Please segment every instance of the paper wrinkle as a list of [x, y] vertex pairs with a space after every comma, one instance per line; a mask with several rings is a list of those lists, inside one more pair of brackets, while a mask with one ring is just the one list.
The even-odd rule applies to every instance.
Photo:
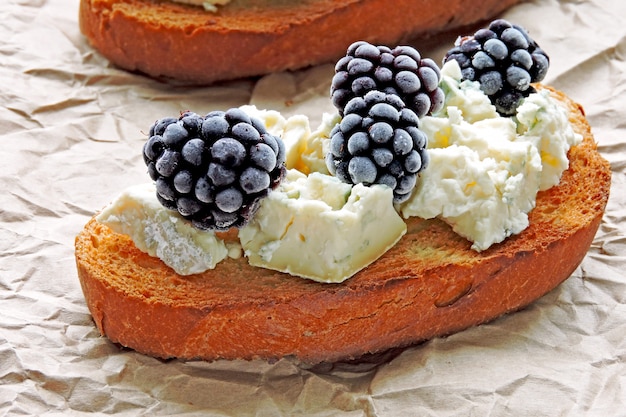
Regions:
[[[306, 365], [289, 358], [274, 362], [157, 360], [117, 346], [99, 335], [85, 304], [74, 264], [74, 237], [91, 216], [125, 187], [147, 181], [140, 150], [149, 127], [157, 118], [189, 109], [200, 113], [247, 104], [278, 110], [288, 115], [303, 113], [310, 117], [315, 128], [324, 113], [335, 111], [327, 97], [334, 66], [324, 65], [301, 71], [199, 87], [150, 79], [118, 70], [89, 46], [78, 30], [77, 0], [23, 0], [0, 3], [0, 80], [0, 197], [0, 415], [241, 416], [315, 416], [385, 417], [414, 416], [624, 415], [626, 396], [626, 94], [626, 3], [620, 0], [536, 0], [514, 7], [503, 16], [526, 27], [550, 56], [552, 66], [546, 81], [583, 104], [602, 154], [609, 160], [613, 173], [612, 191], [605, 217], [585, 260], [566, 282], [524, 310], [469, 330], [406, 349], [397, 349], [353, 363]], [[423, 54], [439, 62], [459, 32], [413, 42]]]

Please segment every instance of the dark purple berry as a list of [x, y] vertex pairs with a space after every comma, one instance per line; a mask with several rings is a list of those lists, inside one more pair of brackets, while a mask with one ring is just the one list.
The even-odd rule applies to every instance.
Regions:
[[481, 75], [478, 80], [481, 85], [481, 89], [489, 96], [494, 95], [503, 88], [503, 83], [502, 74], [495, 70], [486, 72]]
[[157, 135], [152, 135], [149, 139], [144, 145], [143, 152], [144, 158], [150, 161], [154, 160], [160, 156], [164, 149], [165, 145], [161, 136]]
[[[352, 43], [347, 50], [347, 55], [337, 61], [330, 91], [332, 102], [342, 116], [351, 113], [357, 113], [354, 108], [347, 109], [346, 106], [356, 97], [363, 97], [371, 91], [398, 95], [405, 106], [413, 110], [420, 117], [437, 111], [443, 107], [443, 92], [439, 87], [439, 82], [441, 77], [439, 68], [435, 62], [428, 58], [422, 58], [417, 50], [409, 46], [399, 46], [393, 49], [383, 46], [375, 46], [363, 41]], [[361, 107], [362, 103], [357, 103], [352, 105]]]
[[222, 187], [227, 186], [233, 183], [237, 178], [237, 172], [233, 169], [228, 166], [223, 165], [219, 163], [212, 162], [209, 165], [207, 173], [207, 176], [215, 187]]
[[157, 135], [162, 136], [165, 130], [165, 129], [169, 124], [176, 123], [178, 119], [173, 117], [166, 117], [161, 119], [160, 119], [155, 122], [150, 129], [150, 133], [149, 134], [150, 136]]
[[203, 123], [201, 128], [202, 138], [211, 142], [223, 137], [227, 134], [230, 129], [230, 126], [227, 120], [222, 116], [215, 115], [211, 116], [207, 115]]
[[233, 213], [239, 210], [243, 203], [243, 195], [241, 191], [236, 188], [232, 187], [221, 191], [216, 194], [215, 199], [215, 203], [219, 209], [226, 213]]
[[357, 132], [352, 135], [349, 139], [347, 143], [347, 148], [349, 153], [353, 155], [359, 154], [365, 152], [369, 148], [370, 142], [370, 138], [366, 132]]
[[211, 148], [210, 152], [212, 157], [215, 162], [221, 164], [232, 167], [238, 167], [243, 163], [247, 153], [245, 146], [239, 141], [233, 138], [222, 138], [216, 141]]
[[181, 170], [174, 176], [173, 183], [174, 187], [177, 192], [181, 194], [189, 194], [194, 186], [193, 181], [193, 176], [191, 172], [187, 170]]
[[212, 112], [203, 117], [193, 112], [183, 112], [179, 118], [164, 118], [157, 121], [150, 129], [150, 137], [143, 147], [143, 158], [151, 178], [155, 181], [157, 198], [165, 208], [178, 211], [195, 226], [203, 230], [225, 230], [231, 227], [241, 227], [247, 223], [259, 207], [259, 201], [280, 183], [285, 173], [285, 146], [280, 138], [270, 135], [261, 121], [251, 117], [240, 109], [230, 109], [225, 112], [219, 111]]
[[390, 124], [385, 121], [382, 121], [372, 124], [368, 131], [370, 139], [377, 144], [384, 144], [389, 143], [393, 136], [393, 128]]
[[484, 93], [488, 96], [498, 112], [504, 116], [512, 116], [523, 99], [535, 90], [531, 87], [531, 83], [539, 82], [543, 80], [549, 68], [549, 58], [525, 30], [502, 19], [492, 21], [488, 28], [478, 30], [473, 36], [460, 37], [453, 48], [446, 53], [444, 61], [456, 60], [460, 67], [463, 79], [473, 81], [478, 81]]
[[228, 121], [231, 126], [233, 126], [240, 122], [246, 123], [247, 124], [251, 124], [251, 119], [249, 115], [244, 111], [239, 108], [232, 108], [227, 110], [224, 114], [224, 118]]
[[239, 181], [240, 186], [246, 193], [250, 194], [254, 194], [259, 193], [268, 188], [270, 184], [271, 180], [269, 174], [264, 170], [254, 167], [247, 167], [241, 174]]
[[155, 165], [156, 171], [161, 175], [165, 177], [169, 177], [173, 175], [177, 170], [180, 162], [182, 158], [180, 153], [174, 150], [166, 149], [160, 157], [156, 160]]
[[260, 140], [260, 134], [252, 124], [244, 122], [240, 122], [232, 127], [232, 134], [234, 138], [243, 143], [258, 143]]
[[185, 197], [181, 197], [176, 200], [177, 211], [183, 216], [186, 217], [192, 217], [196, 214], [201, 211], [202, 207], [201, 203], [197, 199], [193, 198]]
[[181, 116], [180, 120], [184, 128], [192, 135], [198, 135], [201, 130], [204, 119], [199, 115], [195, 113], [191, 112], [184, 112]]
[[250, 159], [252, 163], [256, 166], [265, 170], [269, 172], [273, 171], [276, 166], [277, 156], [273, 149], [268, 145], [263, 143], [259, 143], [250, 147]]
[[417, 174], [428, 165], [426, 153], [427, 136], [419, 129], [420, 120], [416, 113], [405, 106], [398, 96], [377, 91], [371, 91], [363, 97], [355, 97], [346, 105], [346, 109], [354, 109], [356, 113], [346, 113], [340, 123], [331, 132], [329, 151], [326, 157], [326, 164], [330, 173], [342, 181], [351, 184], [361, 183], [365, 185], [382, 184], [392, 188], [395, 202], [399, 203], [408, 200], [417, 180]]
[[198, 138], [194, 138], [189, 140], [182, 148], [181, 153], [184, 160], [188, 163], [194, 166], [201, 166], [206, 156], [204, 145], [204, 141]]
[[156, 190], [158, 195], [162, 198], [169, 201], [174, 201], [176, 198], [176, 193], [174, 189], [170, 183], [164, 178], [160, 176], [155, 182]]
[[348, 172], [351, 178], [352, 182], [356, 184], [361, 183], [369, 185], [375, 182], [378, 175], [377, 167], [369, 157], [361, 156], [354, 156], [350, 161], [348, 167]]

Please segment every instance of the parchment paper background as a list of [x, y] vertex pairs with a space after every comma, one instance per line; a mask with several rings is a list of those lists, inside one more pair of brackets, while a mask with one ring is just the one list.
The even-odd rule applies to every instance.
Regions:
[[[73, 238], [90, 216], [126, 186], [147, 180], [140, 152], [146, 130], [156, 118], [188, 109], [202, 112], [250, 103], [288, 113], [307, 113], [317, 125], [323, 112], [332, 110], [327, 94], [333, 66], [326, 65], [299, 72], [221, 84], [208, 88], [190, 88], [163, 83], [117, 70], [87, 45], [77, 26], [78, 0], [3, 0], [0, 4], [0, 415], [57, 415], [290, 416], [538, 416], [626, 416], [626, 231], [624, 206], [626, 150], [626, 3], [622, 0], [533, 0], [510, 10], [504, 16], [526, 27], [551, 57], [552, 64], [547, 81], [583, 104], [602, 152], [613, 168], [613, 189], [604, 220], [585, 261], [565, 283], [523, 311], [455, 335], [391, 353], [370, 363], [307, 367], [286, 359], [275, 363], [234, 361], [202, 362], [161, 361], [116, 347], [98, 334], [85, 305], [74, 267]], [[423, 54], [439, 60], [457, 35], [414, 42]]]

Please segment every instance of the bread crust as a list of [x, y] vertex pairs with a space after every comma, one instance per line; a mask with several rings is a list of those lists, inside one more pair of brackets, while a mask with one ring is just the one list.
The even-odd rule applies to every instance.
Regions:
[[407, 219], [408, 232], [393, 248], [371, 265], [342, 284], [323, 284], [248, 265], [245, 259], [223, 261], [214, 269], [201, 274], [184, 277], [176, 274], [159, 260], [139, 251], [128, 237], [115, 233], [92, 218], [76, 238], [76, 259], [78, 274], [87, 304], [99, 330], [112, 341], [155, 357], [211, 360], [295, 357], [311, 363], [352, 359], [391, 348], [406, 346], [483, 323], [524, 307], [551, 290], [571, 275], [585, 255], [599, 226], [609, 196], [611, 177], [609, 164], [600, 155], [581, 107], [560, 93], [553, 90], [553, 95], [567, 106], [574, 129], [584, 137], [583, 142], [569, 150], [570, 166], [564, 173], [559, 185], [539, 193], [536, 208], [529, 214], [530, 226], [520, 234], [479, 253], [470, 249], [470, 243], [453, 232], [449, 226], [438, 220]]
[[375, 44], [397, 45], [412, 39], [472, 24], [494, 16], [521, 0], [487, 0], [472, 3], [471, 7], [463, 0], [438, 1], [428, 0], [396, 0], [391, 8], [388, 0], [301, 0], [295, 5], [291, 2], [263, 0], [234, 0], [216, 13], [205, 12], [201, 7], [184, 5], [162, 0], [81, 0], [79, 10], [80, 29], [92, 45], [114, 64], [123, 69], [140, 72], [156, 78], [164, 77], [200, 84], [296, 69], [327, 62], [333, 62], [345, 53], [347, 45], [357, 40], [365, 40]]

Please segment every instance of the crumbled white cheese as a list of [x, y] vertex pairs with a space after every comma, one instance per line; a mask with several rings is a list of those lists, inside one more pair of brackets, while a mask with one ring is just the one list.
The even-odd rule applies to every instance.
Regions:
[[137, 248], [162, 260], [180, 275], [188, 275], [202, 272], [214, 268], [217, 263], [229, 256], [238, 257], [241, 253], [241, 248], [234, 247], [227, 245], [212, 232], [206, 231], [201, 232], [175, 212], [164, 208], [156, 198], [156, 189], [153, 183], [147, 183], [129, 187], [125, 190], [96, 217], [97, 221], [109, 227], [115, 232], [130, 236]]
[[[534, 207], [541, 169], [541, 162], [536, 148], [526, 142], [514, 142], [505, 136], [493, 143], [485, 136], [463, 136], [472, 131], [463, 124], [451, 124], [443, 129], [450, 129], [448, 139], [451, 144], [442, 148], [429, 149], [430, 165], [422, 174], [411, 199], [400, 208], [404, 217], [417, 216], [425, 219], [438, 217], [451, 224], [455, 232], [473, 242], [473, 250], [483, 250], [513, 234], [519, 233], [528, 226], [528, 212]], [[506, 131], [514, 135], [514, 125]]]
[[322, 282], [342, 282], [380, 257], [406, 233], [406, 224], [394, 209], [392, 189], [379, 185], [368, 187], [361, 184], [353, 186], [341, 182], [337, 178], [319, 173], [313, 173], [307, 176], [296, 170], [290, 170], [286, 178], [277, 189], [262, 201], [259, 210], [250, 223], [239, 231], [240, 241], [250, 264], [284, 272]]
[[440, 114], [422, 118], [421, 128], [428, 137], [429, 167], [421, 173], [418, 183], [410, 200], [400, 207], [403, 217], [439, 218], [449, 223], [457, 233], [473, 242], [472, 248], [480, 252], [514, 234], [519, 233], [528, 226], [528, 213], [534, 208], [537, 192], [557, 184], [563, 171], [568, 167], [567, 150], [582, 139], [574, 133], [564, 110], [552, 100], [547, 92], [531, 94], [519, 108], [517, 118], [504, 118], [499, 116], [476, 82], [460, 81], [460, 69], [454, 60], [442, 68], [442, 87], [446, 95], [446, 104]]
[[308, 117], [301, 115], [292, 116], [287, 119], [275, 111], [261, 110], [252, 105], [246, 105], [241, 107], [246, 113], [263, 121], [269, 132], [282, 138], [286, 151], [285, 165], [287, 169], [296, 169], [307, 175], [312, 172], [317, 172], [325, 174], [329, 174], [326, 166], [325, 159], [329, 144], [329, 134], [331, 130], [341, 119], [338, 113], [331, 114], [324, 113], [320, 125], [312, 132]]
[[582, 140], [582, 136], [574, 132], [565, 109], [552, 99], [549, 92], [544, 90], [536, 94], [532, 94], [517, 108], [518, 134], [517, 141], [530, 141], [539, 151], [542, 162], [542, 169], [540, 190], [546, 190], [559, 183], [563, 171], [567, 169], [569, 165], [567, 154], [571, 146], [579, 144]]

